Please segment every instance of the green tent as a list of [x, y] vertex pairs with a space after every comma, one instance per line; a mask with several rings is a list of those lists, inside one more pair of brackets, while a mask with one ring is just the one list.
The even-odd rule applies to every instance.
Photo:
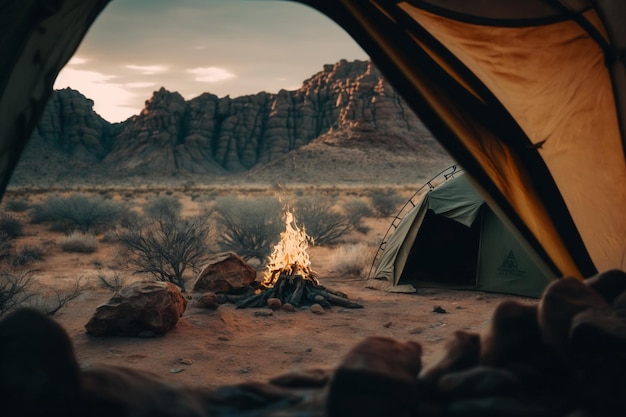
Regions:
[[390, 237], [384, 241], [373, 278], [368, 281], [368, 286], [396, 292], [415, 292], [415, 286], [431, 286], [488, 291], [538, 297], [553, 276], [537, 259], [533, 259], [529, 253], [490, 208], [465, 175], [461, 173], [449, 179], [422, 196], [415, 206], [403, 217]]

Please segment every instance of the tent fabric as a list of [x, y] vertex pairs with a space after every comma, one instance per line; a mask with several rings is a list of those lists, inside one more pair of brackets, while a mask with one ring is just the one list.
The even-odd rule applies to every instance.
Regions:
[[623, 267], [626, 243], [626, 217], [622, 214], [626, 199], [626, 170], [624, 143], [626, 123], [626, 5], [620, 0], [587, 1], [577, 0], [440, 0], [372, 1], [340, 0], [334, 11], [327, 0], [302, 1], [333, 17], [354, 36], [456, 160], [473, 176], [492, 207], [557, 275], [590, 276], [600, 270]]
[[[453, 220], [468, 229], [474, 225], [480, 231], [473, 243], [453, 235], [449, 237], [437, 236], [440, 244], [442, 239], [447, 239], [444, 246], [456, 250], [437, 255], [446, 263], [457, 264], [461, 268], [467, 263], [467, 259], [463, 261], [455, 258], [455, 254], [474, 254], [475, 259], [470, 261], [477, 266], [472, 277], [466, 277], [460, 282], [445, 285], [446, 287], [472, 289], [538, 297], [553, 276], [546, 267], [537, 262], [515, 238], [510, 231], [487, 206], [466, 175], [460, 174], [456, 177], [451, 178], [423, 196], [413, 209], [404, 216], [385, 244], [374, 273], [366, 286], [393, 292], [404, 292], [415, 291], [414, 285], [439, 286], [443, 284], [430, 276], [421, 276], [419, 271], [406, 271], [413, 265], [424, 263], [431, 264], [438, 262], [432, 254], [421, 254], [415, 251], [416, 242], [429, 221], [434, 223], [434, 217], [428, 217], [427, 212]], [[444, 235], [444, 230], [436, 230], [437, 235]], [[454, 282], [456, 277], [448, 277]], [[467, 284], [469, 278], [473, 285]], [[432, 268], [440, 268], [436, 264]], [[454, 276], [460, 271], [456, 269]], [[427, 242], [428, 247], [433, 242]], [[403, 277], [409, 277], [403, 281]]]

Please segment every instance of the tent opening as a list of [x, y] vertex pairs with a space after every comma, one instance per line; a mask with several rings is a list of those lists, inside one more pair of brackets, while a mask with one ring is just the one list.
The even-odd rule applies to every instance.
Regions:
[[479, 215], [470, 227], [442, 215], [435, 214], [431, 208], [426, 213], [423, 223], [408, 256], [407, 262], [398, 283], [416, 285], [419, 279], [420, 284], [436, 282], [439, 286], [452, 285], [457, 288], [462, 287], [474, 288], [477, 284], [477, 263], [480, 240], [480, 231], [482, 219], [482, 208]]

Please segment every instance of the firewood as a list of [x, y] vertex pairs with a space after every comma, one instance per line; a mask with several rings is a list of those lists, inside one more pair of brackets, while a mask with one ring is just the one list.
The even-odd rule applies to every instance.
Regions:
[[291, 295], [289, 299], [289, 303], [293, 304], [294, 306], [299, 307], [303, 292], [306, 285], [306, 281], [301, 276], [297, 276], [293, 279], [296, 283], [296, 285], [295, 289]]

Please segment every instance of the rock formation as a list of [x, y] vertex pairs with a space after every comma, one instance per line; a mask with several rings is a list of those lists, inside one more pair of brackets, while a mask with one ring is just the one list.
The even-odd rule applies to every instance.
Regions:
[[[154, 175], [167, 176], [185, 174], [229, 175], [257, 170], [320, 138], [326, 145], [340, 142], [345, 151], [358, 152], [373, 145], [395, 151], [399, 142], [403, 152], [440, 160], [448, 158], [421, 122], [369, 61], [342, 61], [332, 65], [327, 65], [295, 91], [282, 90], [275, 94], [265, 92], [234, 98], [227, 96], [222, 98], [206, 93], [187, 101], [178, 93], [161, 88], [149, 99], [140, 114], [118, 124], [110, 124], [93, 111], [93, 102], [75, 91], [68, 89], [57, 91], [50, 103], [33, 137], [27, 153], [33, 155], [33, 148], [45, 146], [59, 154], [119, 175]], [[50, 152], [38, 153], [50, 156]]]

